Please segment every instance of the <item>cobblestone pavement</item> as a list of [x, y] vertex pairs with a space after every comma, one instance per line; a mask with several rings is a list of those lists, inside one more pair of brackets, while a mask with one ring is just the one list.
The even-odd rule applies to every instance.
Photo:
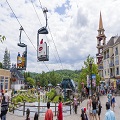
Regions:
[[[86, 107], [87, 100], [84, 100], [80, 105], [79, 107], [78, 105], [78, 113], [76, 114], [75, 115], [72, 111], [72, 114], [67, 116], [64, 116], [64, 120], [80, 120], [80, 113], [81, 115], [80, 111], [82, 110], [79, 110], [83, 107]], [[116, 120], [120, 120], [120, 96], [116, 96], [116, 101], [115, 112]], [[104, 120], [104, 118], [106, 111], [105, 104], [107, 101], [107, 97], [105, 96], [101, 96], [100, 98], [102, 106], [101, 120]], [[7, 116], [7, 120], [25, 120], [25, 117], [16, 116], [8, 112]], [[44, 117], [40, 117], [39, 120], [44, 120]], [[32, 116], [30, 120], [33, 120]], [[56, 117], [54, 117], [54, 120], [56, 120]]]

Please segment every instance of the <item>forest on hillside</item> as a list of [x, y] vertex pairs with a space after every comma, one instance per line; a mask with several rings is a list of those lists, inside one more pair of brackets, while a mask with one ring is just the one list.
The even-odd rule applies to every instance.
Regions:
[[43, 86], [47, 86], [50, 82], [53, 86], [57, 86], [55, 85], [60, 84], [63, 79], [68, 78], [72, 79], [77, 82], [78, 82], [78, 81], [80, 74], [80, 70], [74, 70], [76, 71], [72, 70], [55, 70], [57, 71], [45, 72], [47, 73], [43, 72], [41, 73], [29, 72], [25, 72], [23, 73], [25, 78], [25, 82], [28, 82], [29, 80], [30, 84], [35, 85], [39, 85], [43, 87]]

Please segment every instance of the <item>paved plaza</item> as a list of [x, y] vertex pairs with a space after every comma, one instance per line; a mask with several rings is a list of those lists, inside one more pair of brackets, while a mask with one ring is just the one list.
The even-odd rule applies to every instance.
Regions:
[[[73, 111], [71, 115], [64, 116], [64, 120], [80, 120], [80, 113], [81, 115], [80, 111], [82, 110], [79, 110], [83, 107], [86, 107], [87, 101], [88, 100], [84, 100], [80, 105], [79, 107], [78, 105], [78, 114], [74, 114]], [[120, 120], [120, 96], [116, 96], [116, 101], [115, 112], [116, 120]], [[100, 98], [102, 106], [101, 120], [104, 120], [104, 118], [106, 111], [105, 104], [107, 100], [107, 97], [105, 96], [101, 96]], [[7, 116], [7, 120], [25, 120], [25, 117], [22, 117], [14, 115], [8, 112]], [[44, 120], [44, 117], [40, 117], [39, 120]], [[33, 120], [33, 118], [32, 116], [30, 120]], [[56, 120], [56, 117], [54, 117], [54, 120]]]

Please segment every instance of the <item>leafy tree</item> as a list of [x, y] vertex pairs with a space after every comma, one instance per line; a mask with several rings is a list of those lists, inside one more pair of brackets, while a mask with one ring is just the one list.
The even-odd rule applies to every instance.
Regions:
[[33, 85], [34, 87], [35, 83], [35, 80], [33, 78], [29, 77], [27, 77], [26, 81], [30, 84], [28, 85]]
[[11, 65], [10, 60], [10, 51], [9, 54], [7, 49], [6, 47], [4, 56], [3, 61], [3, 67], [4, 69], [8, 69], [9, 70]]
[[6, 39], [5, 36], [0, 35], [0, 42], [4, 43], [2, 42]]
[[3, 68], [2, 65], [1, 61], [0, 64], [0, 68]]
[[[96, 85], [98, 85], [100, 80], [100, 77], [98, 73], [98, 69], [96, 64], [94, 63], [94, 59], [92, 56], [91, 58], [89, 54], [87, 58], [85, 62], [84, 60], [84, 66], [82, 66], [82, 67], [79, 79], [79, 89], [81, 89], [81, 83], [84, 82], [82, 83], [87, 84], [87, 75], [95, 74], [96, 76]], [[89, 65], [91, 61], [92, 65], [92, 72], [91, 74], [90, 70], [91, 72], [90, 67]]]

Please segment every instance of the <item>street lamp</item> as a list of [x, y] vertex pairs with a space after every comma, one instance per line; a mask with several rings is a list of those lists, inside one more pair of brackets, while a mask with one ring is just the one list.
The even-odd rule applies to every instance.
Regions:
[[91, 82], [89, 83], [91, 83], [90, 90], [90, 94], [92, 97], [92, 63], [91, 60], [89, 64], [90, 72], [90, 78]]

